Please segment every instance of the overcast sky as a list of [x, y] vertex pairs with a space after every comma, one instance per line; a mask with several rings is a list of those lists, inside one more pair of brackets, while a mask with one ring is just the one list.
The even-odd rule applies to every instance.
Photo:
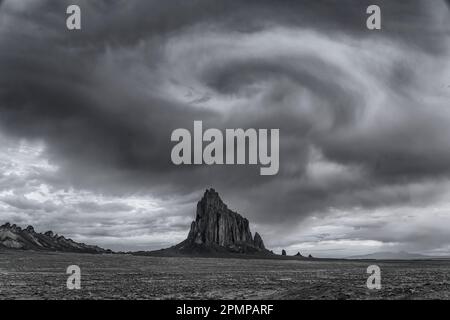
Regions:
[[[170, 246], [184, 239], [195, 214], [195, 206], [206, 188], [214, 186], [228, 206], [250, 219], [252, 232], [259, 231], [270, 250], [338, 257], [378, 251], [406, 251], [439, 255], [450, 255], [450, 1], [439, 0], [407, 1], [258, 0], [88, 1], [0, 0], [0, 223], [32, 224], [39, 232], [50, 229], [80, 241], [119, 250], [154, 249]], [[274, 176], [260, 176], [258, 166], [174, 166], [170, 159], [170, 133], [177, 128], [192, 129], [194, 120], [202, 120], [204, 128], [280, 128], [280, 172]], [[366, 27], [366, 6], [377, 3], [382, 9], [382, 31], [369, 31]], [[66, 30], [66, 6], [79, 3], [82, 13], [82, 31]]]

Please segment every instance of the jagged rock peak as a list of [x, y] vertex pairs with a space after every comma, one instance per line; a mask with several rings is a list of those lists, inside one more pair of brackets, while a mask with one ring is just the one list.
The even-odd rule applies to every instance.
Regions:
[[206, 190], [202, 198], [197, 204], [196, 216], [195, 221], [192, 222], [189, 234], [186, 242], [191, 245], [201, 245], [209, 247], [218, 246], [228, 248], [235, 251], [241, 251], [245, 252], [249, 250], [258, 251], [265, 250], [264, 244], [260, 235], [256, 233], [254, 239], [251, 233], [248, 220], [237, 213], [229, 209], [223, 202], [218, 193], [212, 188]]
[[[200, 204], [203, 210], [199, 213], [205, 213], [206, 213], [208, 209], [212, 208], [218, 210], [228, 210], [227, 205], [225, 205], [217, 192], [212, 188], [206, 190], [202, 198], [199, 202], [197, 206], [197, 208]], [[198, 213], [200, 212], [197, 210], [197, 214]]]
[[50, 230], [44, 233], [44, 235], [45, 235], [52, 238], [54, 237], [54, 235], [53, 231]]
[[10, 230], [11, 229], [15, 231], [20, 231], [18, 232], [22, 231], [22, 228], [18, 226], [15, 224], [14, 224], [10, 226]]
[[260, 249], [265, 249], [264, 243], [261, 237], [258, 232], [255, 232], [254, 239], [254, 246]]

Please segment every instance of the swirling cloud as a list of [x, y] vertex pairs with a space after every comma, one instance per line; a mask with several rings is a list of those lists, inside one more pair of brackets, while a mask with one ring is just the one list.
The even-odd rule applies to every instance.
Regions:
[[[238, 1], [74, 1], [82, 7], [83, 27], [78, 33], [65, 30], [65, 1], [6, 1], [0, 2], [0, 128], [7, 139], [20, 139], [43, 144], [47, 161], [59, 170], [37, 175], [55, 188], [70, 188], [124, 199], [132, 195], [156, 199], [170, 212], [171, 202], [188, 196], [191, 206], [204, 187], [213, 186], [221, 192], [229, 203], [261, 226], [283, 227], [337, 210], [348, 211], [364, 209], [367, 215], [380, 208], [401, 208], [414, 203], [427, 206], [448, 189], [438, 191], [436, 186], [445, 187], [450, 174], [449, 112], [450, 90], [450, 23], [448, 1], [408, 1], [402, 4], [382, 0], [383, 30], [372, 32], [365, 28], [367, 1]], [[275, 177], [261, 177], [257, 167], [204, 166], [176, 167], [170, 161], [170, 133], [176, 128], [191, 128], [194, 120], [203, 120], [205, 126], [219, 128], [280, 128], [280, 173]], [[157, 222], [146, 221], [148, 230], [157, 230]], [[179, 214], [185, 218], [193, 214], [189, 210]], [[379, 241], [373, 234], [367, 240]]]

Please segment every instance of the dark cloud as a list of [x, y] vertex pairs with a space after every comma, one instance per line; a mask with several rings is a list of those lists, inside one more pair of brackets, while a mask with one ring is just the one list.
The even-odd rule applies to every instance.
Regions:
[[[365, 9], [374, 1], [208, 1], [118, 1], [0, 1], [0, 129], [10, 136], [44, 141], [46, 155], [59, 170], [56, 176], [41, 176], [62, 188], [71, 187], [122, 196], [138, 193], [173, 201], [187, 194], [191, 202], [199, 190], [213, 186], [221, 192], [229, 203], [259, 223], [275, 222], [284, 223], [335, 207], [339, 208], [393, 206], [414, 202], [408, 186], [448, 178], [450, 173], [448, 91], [450, 22], [447, 1], [376, 1], [382, 7], [383, 31], [367, 31]], [[280, 174], [272, 177], [259, 176], [259, 167], [235, 166], [174, 166], [170, 160], [170, 133], [176, 128], [192, 128], [193, 120], [203, 120], [205, 126], [221, 128], [280, 128]], [[76, 2], [82, 7], [82, 30], [73, 32], [65, 29], [65, 7]], [[107, 210], [86, 202], [78, 208], [93, 211]], [[415, 197], [433, 199], [433, 194], [425, 191]], [[15, 207], [31, 205], [17, 200]]]

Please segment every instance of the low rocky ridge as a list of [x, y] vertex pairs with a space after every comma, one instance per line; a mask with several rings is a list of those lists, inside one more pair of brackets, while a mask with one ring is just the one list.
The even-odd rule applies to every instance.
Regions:
[[48, 251], [65, 252], [88, 253], [112, 253], [112, 251], [108, 249], [104, 249], [97, 246], [89, 245], [82, 243], [78, 243], [61, 235], [55, 234], [51, 231], [48, 231], [44, 233], [37, 233], [31, 225], [24, 229], [14, 224], [6, 223], [0, 227], [0, 249]]
[[231, 210], [224, 204], [219, 195], [214, 189], [207, 189], [201, 200], [197, 203], [196, 218], [191, 224], [190, 230], [187, 239], [173, 247], [152, 252], [153, 254], [170, 255], [212, 255], [245, 254], [274, 255], [264, 247], [264, 243], [261, 236], [257, 233], [253, 236], [250, 230], [249, 221], [237, 213]]

